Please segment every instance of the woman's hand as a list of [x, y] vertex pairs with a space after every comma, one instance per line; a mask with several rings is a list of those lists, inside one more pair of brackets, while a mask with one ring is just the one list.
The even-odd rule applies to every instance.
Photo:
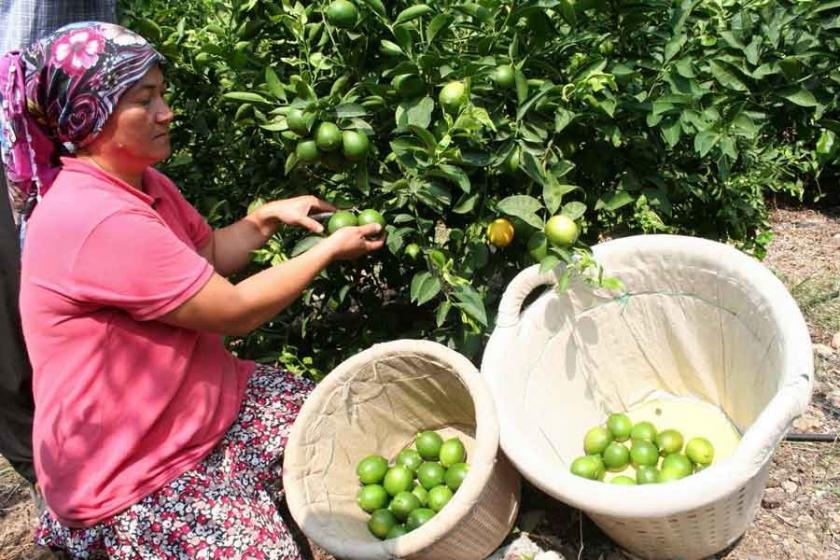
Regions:
[[260, 231], [266, 238], [271, 236], [277, 229], [281, 223], [289, 225], [299, 226], [315, 233], [321, 233], [324, 228], [320, 223], [310, 217], [309, 214], [324, 212], [333, 212], [337, 210], [334, 206], [312, 195], [305, 195], [287, 199], [269, 202], [259, 207], [246, 218], [257, 226]]
[[346, 260], [353, 259], [372, 251], [380, 249], [384, 245], [385, 237], [379, 224], [368, 224], [363, 226], [345, 227], [338, 230], [323, 241], [329, 247], [333, 260]]

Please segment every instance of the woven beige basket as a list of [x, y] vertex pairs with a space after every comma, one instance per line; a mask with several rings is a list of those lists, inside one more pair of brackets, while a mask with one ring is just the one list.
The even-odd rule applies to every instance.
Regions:
[[[499, 449], [499, 430], [493, 399], [477, 370], [465, 357], [439, 344], [413, 340], [401, 340], [374, 346], [340, 364], [317, 387], [302, 408], [290, 434], [285, 453], [283, 480], [290, 512], [307, 537], [338, 558], [368, 560], [399, 558], [422, 560], [481, 560], [494, 551], [509, 533], [517, 513], [521, 478]], [[451, 501], [430, 522], [400, 538], [379, 542], [367, 529], [368, 515], [360, 510], [355, 500], [359, 484], [354, 470], [358, 461], [373, 452], [392, 457], [412, 443], [416, 432], [429, 429], [460, 437], [465, 444], [470, 471]]]
[[[620, 295], [574, 283], [563, 295], [549, 288], [523, 310], [523, 302], [535, 290], [556, 284], [555, 274], [540, 274], [537, 266], [523, 271], [509, 285], [500, 304], [496, 328], [483, 355], [482, 372], [494, 395], [499, 416], [502, 448], [524, 476], [551, 496], [583, 510], [620, 545], [645, 558], [698, 560], [720, 551], [738, 539], [751, 523], [765, 486], [771, 455], [796, 417], [806, 409], [812, 391], [813, 365], [809, 334], [802, 315], [783, 285], [760, 263], [729, 246], [695, 238], [671, 236], [638, 236], [604, 243], [593, 248], [607, 275], [620, 278], [628, 291]], [[619, 486], [586, 480], [569, 474], [569, 463], [580, 454], [585, 430], [603, 421], [608, 412], [625, 409], [664, 394], [698, 398], [720, 407], [743, 435], [734, 455], [691, 477], [664, 485]]]

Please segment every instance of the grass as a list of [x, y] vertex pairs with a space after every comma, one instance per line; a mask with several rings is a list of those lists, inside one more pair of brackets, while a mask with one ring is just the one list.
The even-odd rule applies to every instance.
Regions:
[[835, 274], [820, 274], [811, 276], [790, 287], [790, 291], [804, 314], [814, 326], [824, 333], [832, 334], [840, 331], [840, 277]]

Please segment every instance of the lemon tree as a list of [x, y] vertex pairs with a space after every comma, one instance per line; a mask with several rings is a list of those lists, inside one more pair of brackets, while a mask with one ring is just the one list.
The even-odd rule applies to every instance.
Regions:
[[[253, 335], [236, 341], [238, 353], [318, 378], [348, 356], [376, 342], [399, 337], [434, 339], [478, 360], [502, 291], [517, 271], [538, 261], [544, 270], [586, 261], [586, 247], [600, 238], [637, 232], [684, 233], [729, 240], [760, 256], [768, 243], [767, 195], [820, 196], [836, 178], [840, 153], [836, 71], [840, 57], [835, 35], [837, 3], [810, 1], [749, 2], [513, 0], [441, 1], [321, 0], [302, 2], [282, 0], [126, 0], [121, 3], [124, 23], [148, 37], [166, 57], [171, 103], [180, 116], [172, 130], [174, 153], [164, 167], [214, 227], [240, 219], [251, 202], [311, 192], [353, 212], [372, 207], [388, 217], [386, 248], [374, 257], [332, 267], [309, 286], [300, 300]], [[320, 240], [306, 232], [286, 228], [255, 255], [252, 271], [300, 255]], [[516, 234], [503, 251], [487, 237], [487, 227], [498, 217], [511, 221]], [[566, 268], [559, 285], [567, 285], [576, 265]]]

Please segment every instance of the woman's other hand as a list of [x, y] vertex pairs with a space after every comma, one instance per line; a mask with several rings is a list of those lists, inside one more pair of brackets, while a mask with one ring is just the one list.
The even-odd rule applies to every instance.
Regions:
[[319, 222], [310, 217], [311, 214], [325, 212], [335, 212], [336, 208], [329, 203], [311, 195], [305, 195], [292, 198], [269, 202], [259, 207], [245, 218], [256, 225], [262, 234], [268, 237], [274, 233], [281, 223], [287, 225], [300, 226], [314, 233], [323, 233], [324, 227]]
[[334, 260], [350, 260], [379, 249], [384, 245], [385, 237], [380, 224], [369, 224], [361, 226], [340, 228], [322, 242], [328, 244]]

